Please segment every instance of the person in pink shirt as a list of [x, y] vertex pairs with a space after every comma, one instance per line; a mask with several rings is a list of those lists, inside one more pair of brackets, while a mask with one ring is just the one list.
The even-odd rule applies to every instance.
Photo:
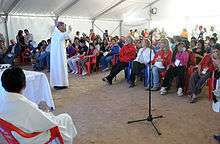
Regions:
[[184, 79], [185, 74], [187, 67], [187, 66], [189, 59], [189, 54], [187, 50], [187, 45], [183, 42], [182, 42], [177, 45], [177, 50], [173, 52], [173, 57], [171, 65], [169, 66], [168, 67], [166, 74], [166, 75], [162, 84], [161, 91], [160, 89], [161, 95], [165, 95], [170, 87], [172, 83], [173, 78], [176, 77], [177, 79], [177, 94], [178, 96], [182, 96], [183, 95]]

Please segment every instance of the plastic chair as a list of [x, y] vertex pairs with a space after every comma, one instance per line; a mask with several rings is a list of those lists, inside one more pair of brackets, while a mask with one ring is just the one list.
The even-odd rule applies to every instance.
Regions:
[[184, 78], [184, 94], [187, 95], [188, 95], [188, 94], [189, 80], [195, 70], [195, 67], [194, 66], [190, 66], [187, 70]]
[[[112, 62], [112, 66], [116, 65], [119, 61], [119, 54], [114, 54], [111, 62]], [[115, 82], [117, 78], [117, 77], [116, 75], [115, 78]]]
[[213, 100], [213, 91], [215, 87], [214, 88], [215, 82], [216, 80], [214, 76], [214, 72], [213, 71], [212, 77], [209, 78], [207, 82], [208, 86], [208, 100], [211, 101]]
[[91, 72], [91, 67], [92, 65], [96, 65], [97, 60], [96, 56], [91, 56], [93, 57], [89, 57], [89, 61], [85, 63], [87, 71], [88, 76], [90, 76]]
[[114, 54], [112, 60], [112, 65], [114, 65], [118, 63], [119, 61], [119, 54]]
[[[27, 133], [10, 123], [0, 118], [0, 133], [8, 144], [20, 144], [15, 138], [12, 134], [12, 132], [15, 132], [24, 138], [33, 138], [43, 133], [44, 132], [37, 132], [31, 133]], [[57, 126], [55, 127], [50, 129], [51, 136], [48, 142], [47, 142], [43, 144], [48, 144], [57, 138], [59, 140], [60, 144], [64, 144], [64, 141], [61, 135]]]

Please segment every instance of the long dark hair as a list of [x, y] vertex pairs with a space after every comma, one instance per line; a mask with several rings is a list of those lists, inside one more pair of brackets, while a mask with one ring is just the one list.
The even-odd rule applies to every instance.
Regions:
[[23, 37], [23, 31], [21, 30], [18, 31], [18, 36], [21, 37]]

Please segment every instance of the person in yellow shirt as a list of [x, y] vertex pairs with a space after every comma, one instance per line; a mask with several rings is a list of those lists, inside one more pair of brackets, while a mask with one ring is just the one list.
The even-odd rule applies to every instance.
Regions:
[[188, 34], [187, 29], [184, 28], [180, 35], [182, 37], [188, 39]]

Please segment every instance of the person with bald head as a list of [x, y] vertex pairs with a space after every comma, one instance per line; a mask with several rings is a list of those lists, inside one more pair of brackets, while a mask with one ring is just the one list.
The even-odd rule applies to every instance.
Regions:
[[50, 62], [50, 82], [52, 87], [54, 87], [54, 89], [59, 90], [63, 89], [68, 88], [69, 85], [68, 78], [67, 62], [66, 51], [64, 47], [64, 44], [65, 40], [69, 39], [69, 37], [67, 33], [66, 32], [66, 27], [64, 23], [62, 22], [57, 22], [56, 26], [53, 33], [51, 37], [51, 43]]
[[102, 80], [107, 82], [107, 83], [111, 85], [112, 83], [113, 78], [121, 71], [127, 67], [129, 63], [130, 62], [136, 58], [136, 48], [134, 44], [133, 43], [133, 38], [130, 36], [129, 35], [125, 42], [125, 44], [121, 49], [119, 55], [119, 62], [112, 67], [110, 74], [106, 77], [105, 76]]

